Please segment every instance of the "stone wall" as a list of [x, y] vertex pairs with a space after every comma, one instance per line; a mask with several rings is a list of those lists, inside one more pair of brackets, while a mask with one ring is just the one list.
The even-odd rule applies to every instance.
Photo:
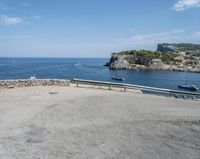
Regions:
[[51, 79], [36, 79], [34, 80], [0, 80], [0, 89], [9, 88], [25, 87], [36, 86], [69, 86], [70, 82], [69, 80], [65, 80]]

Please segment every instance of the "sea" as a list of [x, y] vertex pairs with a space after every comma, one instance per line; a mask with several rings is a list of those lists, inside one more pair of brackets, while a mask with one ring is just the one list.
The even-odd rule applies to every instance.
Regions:
[[[49, 78], [56, 79], [70, 79], [74, 78], [83, 79], [97, 80], [102, 81], [119, 82], [112, 79], [112, 77], [117, 73], [113, 70], [109, 70], [109, 68], [104, 65], [110, 60], [106, 58], [0, 58], [0, 80], [17, 79], [28, 79], [32, 76], [34, 76], [38, 79], [45, 79]], [[186, 83], [189, 84], [196, 84], [200, 89], [200, 73], [178, 72], [171, 71], [149, 70], [119, 70], [118, 74], [126, 79], [121, 82], [125, 83], [155, 87], [171, 89], [178, 90], [178, 85]]]

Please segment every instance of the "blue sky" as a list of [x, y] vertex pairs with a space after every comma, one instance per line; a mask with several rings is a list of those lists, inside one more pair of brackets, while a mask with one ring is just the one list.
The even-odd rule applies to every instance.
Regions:
[[168, 42], [181, 42], [200, 43], [200, 0], [0, 0], [0, 56], [9, 57], [109, 57], [112, 52], [133, 49], [148, 49], [155, 50], [157, 43]]

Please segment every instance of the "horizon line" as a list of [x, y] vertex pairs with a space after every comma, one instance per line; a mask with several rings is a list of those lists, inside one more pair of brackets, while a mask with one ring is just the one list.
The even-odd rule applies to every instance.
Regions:
[[110, 57], [55, 57], [51, 56], [53, 57], [41, 56], [43, 57], [35, 56], [12, 56], [14, 57], [10, 56], [0, 56], [0, 58], [74, 58], [72, 59], [81, 58], [92, 58], [90, 59], [94, 58], [92, 59], [97, 58], [106, 59]]

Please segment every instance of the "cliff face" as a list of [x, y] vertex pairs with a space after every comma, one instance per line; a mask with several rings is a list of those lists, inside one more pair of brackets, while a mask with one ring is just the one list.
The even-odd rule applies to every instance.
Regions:
[[158, 44], [157, 49], [157, 51], [164, 52], [172, 52], [176, 51], [176, 49], [172, 44], [168, 44], [164, 43], [165, 44]]
[[126, 59], [128, 58], [127, 55], [117, 54], [119, 53], [113, 53], [109, 62], [108, 65], [110, 69], [128, 69], [130, 66], [130, 64], [128, 60]]
[[138, 54], [132, 53], [129, 51], [123, 51], [125, 52], [113, 53], [112, 55], [109, 62], [107, 63], [107, 67], [108, 65], [110, 69], [132, 69], [136, 67], [136, 65], [143, 65], [147, 66], [150, 62], [150, 59], [149, 59], [142, 55], [144, 54]]
[[117, 53], [113, 53], [111, 57], [109, 62], [107, 63], [107, 67], [108, 65], [110, 69], [132, 69], [138, 66], [141, 66], [148, 67], [151, 62], [152, 59], [157, 57], [154, 57], [154, 53], [153, 51], [143, 50], [138, 51], [134, 50], [130, 50], [132, 51], [124, 51]]
[[180, 51], [187, 52], [200, 52], [200, 45], [198, 44], [182, 43], [177, 44], [175, 43], [165, 43], [161, 44], [158, 44], [157, 49], [157, 51], [164, 52], [176, 52]]

